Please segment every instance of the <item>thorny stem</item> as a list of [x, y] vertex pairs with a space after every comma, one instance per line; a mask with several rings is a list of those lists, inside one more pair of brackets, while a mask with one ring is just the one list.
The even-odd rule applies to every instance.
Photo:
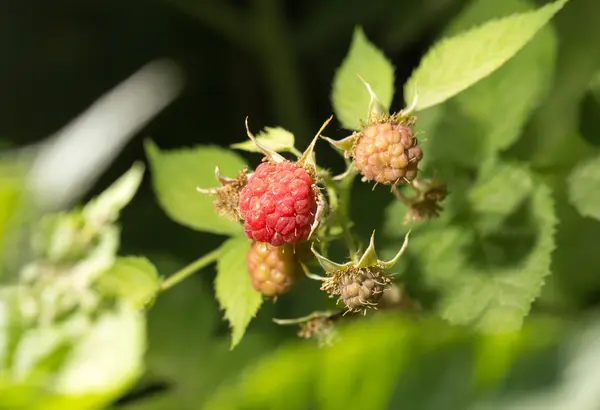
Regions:
[[164, 291], [169, 289], [193, 274], [199, 270], [207, 266], [216, 261], [222, 252], [222, 248], [218, 248], [204, 255], [198, 259], [170, 276], [162, 282], [160, 289]]

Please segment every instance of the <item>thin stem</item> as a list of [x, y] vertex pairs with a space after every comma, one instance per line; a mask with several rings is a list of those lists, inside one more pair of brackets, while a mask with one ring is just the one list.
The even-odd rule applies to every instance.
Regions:
[[169, 289], [201, 269], [207, 266], [216, 261], [221, 254], [222, 250], [221, 248], [218, 248], [204, 255], [198, 259], [170, 276], [162, 282], [161, 287], [161, 292]]
[[332, 211], [336, 219], [336, 222], [340, 225], [345, 243], [348, 248], [351, 255], [356, 255], [358, 251], [358, 247], [350, 229], [349, 206], [349, 202], [352, 183], [354, 178], [348, 178], [336, 183], [329, 175], [323, 178], [324, 184], [327, 190]]

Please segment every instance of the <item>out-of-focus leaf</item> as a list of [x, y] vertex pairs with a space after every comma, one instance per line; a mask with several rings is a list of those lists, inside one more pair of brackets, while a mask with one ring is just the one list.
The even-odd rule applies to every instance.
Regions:
[[11, 227], [12, 220], [22, 205], [23, 194], [22, 190], [23, 180], [15, 169], [9, 165], [0, 164], [0, 278], [2, 275], [2, 260], [5, 249], [5, 243], [6, 237]]
[[336, 73], [333, 81], [332, 102], [336, 116], [344, 128], [353, 130], [357, 129], [366, 121], [371, 101], [371, 97], [364, 83], [359, 79], [358, 74], [370, 85], [384, 109], [389, 110], [394, 93], [394, 68], [381, 51], [376, 48], [366, 37], [362, 29], [358, 26], [355, 30], [348, 54]]
[[[594, 155], [593, 147], [579, 135], [578, 128], [580, 102], [587, 91], [591, 80], [600, 67], [600, 50], [593, 39], [600, 37], [600, 3], [594, 0], [578, 0], [571, 3], [553, 19], [553, 25], [556, 29], [559, 47], [553, 85], [547, 96], [533, 117], [523, 137], [514, 148], [514, 153], [532, 162], [535, 167], [541, 169], [571, 168], [584, 157]], [[582, 24], [582, 16], [585, 16], [585, 24]]]
[[[427, 285], [440, 295], [438, 313], [453, 324], [468, 324], [489, 332], [517, 329], [521, 326], [523, 319], [529, 312], [532, 303], [540, 294], [545, 278], [550, 272], [551, 254], [555, 247], [554, 240], [556, 220], [552, 197], [548, 188], [525, 170], [509, 165], [488, 171], [471, 191], [470, 197], [474, 214], [464, 227], [457, 225], [424, 231], [412, 237], [410, 250], [420, 262], [423, 277]], [[516, 178], [521, 181], [515, 191], [513, 183]], [[506, 175], [505, 179], [498, 180], [497, 175]]]
[[134, 308], [141, 309], [148, 305], [155, 297], [160, 288], [160, 280], [158, 272], [154, 266], [147, 258], [143, 257], [130, 256], [128, 257], [118, 257], [113, 266], [99, 277], [99, 285], [103, 292], [121, 297], [131, 303]]
[[145, 350], [145, 321], [143, 316], [126, 304], [122, 304], [115, 311], [102, 314], [94, 323], [92, 328], [79, 340], [67, 357], [56, 383], [57, 392], [64, 395], [78, 397], [95, 395], [104, 396], [104, 400], [117, 396], [132, 384], [139, 375], [142, 367], [142, 361]]
[[568, 181], [568, 191], [570, 202], [583, 216], [590, 217], [600, 220], [600, 155], [594, 158], [583, 162], [576, 166], [570, 175]]
[[[265, 129], [256, 135], [257, 141], [262, 145], [276, 152], [288, 152], [294, 149], [294, 135], [289, 131], [281, 127], [265, 127]], [[261, 152], [251, 140], [248, 140], [243, 142], [232, 144], [231, 147], [237, 149], [250, 152]]]
[[139, 162], [134, 164], [130, 170], [128, 171], [107, 189], [96, 198], [90, 201], [83, 209], [83, 215], [87, 223], [93, 226], [101, 226], [108, 223], [112, 223], [116, 221], [120, 212], [133, 198], [142, 180], [145, 167], [143, 163]]
[[252, 287], [246, 264], [246, 254], [250, 248], [250, 241], [245, 237], [231, 238], [223, 246], [223, 250], [217, 263], [217, 275], [215, 283], [215, 290], [220, 306], [225, 312], [225, 317], [229, 321], [232, 331], [231, 349], [233, 349], [241, 340], [248, 325], [259, 309], [262, 303], [262, 295]]
[[[394, 408], [411, 409], [442, 408], [451, 410], [463, 409], [485, 397], [487, 393], [501, 389], [516, 364], [534, 354], [547, 353], [545, 365], [533, 377], [548, 373], [548, 364], [556, 361], [551, 355], [551, 348], [557, 344], [557, 328], [554, 324], [541, 322], [529, 326], [521, 332], [494, 335], [478, 335], [459, 327], [452, 327], [435, 320], [414, 320], [393, 316], [357, 323], [343, 330], [337, 343], [330, 347], [318, 349], [313, 345], [291, 345], [267, 357], [217, 392], [205, 409], [278, 409], [282, 408], [303, 409], [360, 409], [366, 407], [373, 410]], [[494, 350], [494, 363], [485, 353]], [[542, 363], [541, 357], [532, 363]]]
[[27, 309], [32, 300], [28, 289], [15, 287], [1, 291], [0, 303], [0, 408], [12, 409], [23, 408], [38, 410], [69, 409], [83, 410], [103, 408], [130, 387], [140, 373], [144, 351], [145, 324], [142, 316], [127, 304], [120, 304], [102, 311], [94, 318], [82, 312], [76, 312], [49, 325], [41, 326], [29, 316]]
[[412, 101], [415, 95], [419, 95], [418, 111], [445, 101], [489, 75], [517, 53], [564, 5], [567, 0], [559, 0], [533, 11], [517, 14], [495, 20], [456, 36], [444, 39], [433, 46], [423, 59], [405, 86], [405, 101]]
[[242, 227], [238, 223], [228, 220], [218, 215], [213, 205], [213, 197], [197, 192], [196, 187], [209, 188], [220, 185], [214, 176], [215, 166], [219, 167], [223, 175], [235, 176], [246, 165], [240, 156], [229, 150], [217, 147], [205, 146], [167, 151], [161, 151], [153, 142], [148, 141], [146, 145], [146, 151], [151, 168], [153, 185], [160, 204], [167, 214], [175, 221], [193, 229], [225, 235], [232, 235], [242, 232]]

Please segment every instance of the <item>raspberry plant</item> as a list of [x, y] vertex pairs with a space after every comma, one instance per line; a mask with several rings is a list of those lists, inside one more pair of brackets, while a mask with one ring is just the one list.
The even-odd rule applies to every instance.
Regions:
[[[162, 151], [151, 139], [145, 145], [154, 191], [163, 210], [175, 221], [194, 230], [226, 237], [222, 244], [181, 269], [157, 269], [147, 257], [119, 254], [119, 216], [138, 188], [145, 168], [138, 163], [110, 188], [81, 207], [24, 218], [18, 212], [23, 196], [10, 171], [0, 173], [0, 198], [5, 206], [0, 222], [7, 285], [0, 288], [0, 408], [104, 408], [124, 393], [142, 373], [146, 312], [161, 326], [148, 327], [152, 371], [174, 380], [184, 368], [197, 385], [182, 385], [168, 396], [167, 408], [188, 408], [202, 387], [210, 397], [206, 408], [309, 408], [317, 403], [324, 408], [383, 408], [391, 397], [392, 380], [400, 380], [393, 397], [402, 408], [457, 408], [466, 403], [477, 408], [523, 408], [532, 402], [542, 408], [558, 404], [587, 409], [598, 389], [597, 378], [580, 375], [583, 362], [596, 365], [598, 323], [567, 327], [559, 320], [528, 319], [536, 304], [552, 304], [561, 290], [550, 274], [561, 264], [561, 208], [570, 203], [580, 216], [599, 219], [597, 190], [590, 190], [600, 173], [598, 156], [568, 159], [557, 130], [564, 126], [554, 106], [536, 111], [537, 101], [562, 89], [551, 89], [549, 67], [557, 46], [554, 32], [546, 25], [569, 1], [557, 0], [535, 8], [518, 0], [493, 3], [488, 0], [475, 0], [460, 14], [421, 61], [399, 93], [395, 89], [395, 67], [357, 26], [347, 55], [333, 77], [331, 99], [334, 115], [323, 113], [323, 124], [313, 136], [298, 135], [308, 146], [300, 147], [293, 133], [281, 127], [264, 127], [254, 136], [250, 119], [239, 118], [239, 142], [230, 147], [204, 146]], [[239, 362], [270, 343], [250, 330], [259, 311], [273, 326], [297, 326], [298, 343], [253, 364], [244, 376], [209, 392], [217, 384], [194, 373], [208, 362], [239, 370]], [[538, 368], [549, 363], [567, 374], [576, 374], [588, 394], [569, 395], [574, 385], [561, 381], [552, 395], [513, 396], [510, 385], [523, 365]], [[228, 344], [205, 343], [218, 328], [206, 315], [215, 296], [232, 335]], [[181, 283], [215, 262], [215, 294]], [[527, 160], [518, 144], [527, 125], [552, 143], [537, 145]], [[310, 293], [297, 316], [281, 317], [271, 314], [279, 304], [293, 305]], [[338, 152], [343, 170], [318, 161], [326, 149]], [[369, 226], [360, 225], [355, 207], [357, 195], [366, 196], [364, 213]], [[553, 166], [569, 168], [568, 178], [547, 173]], [[375, 195], [387, 196], [385, 209], [376, 207]], [[189, 342], [184, 347], [168, 343], [172, 335]], [[17, 225], [18, 236], [4, 236]], [[186, 321], [186, 312], [194, 312], [194, 320]], [[375, 223], [380, 211], [385, 223]]]
[[[401, 278], [407, 263], [400, 263], [404, 250], [421, 263], [423, 279], [441, 295], [436, 307], [429, 311], [455, 324], [469, 324], [482, 330], [497, 329], [499, 316], [504, 330], [517, 330], [540, 291], [549, 269], [555, 218], [549, 191], [529, 170], [515, 163], [501, 161], [497, 155], [509, 142], [490, 144], [479, 156], [461, 151], [459, 136], [451, 142], [457, 146], [446, 152], [439, 151], [447, 144], [435, 138], [435, 112], [446, 100], [455, 101], [513, 57], [565, 3], [561, 0], [527, 13], [510, 16], [440, 42], [426, 55], [403, 89], [407, 107], [391, 107], [394, 94], [394, 67], [357, 27], [349, 51], [333, 81], [332, 99], [334, 116], [349, 133], [342, 139], [327, 138], [329, 119], [325, 121], [304, 152], [294, 144], [294, 135], [281, 127], [266, 128], [255, 137], [246, 118], [246, 140], [234, 145], [234, 149], [256, 153], [259, 163], [254, 169], [235, 153], [215, 147], [168, 152], [159, 150], [151, 141], [147, 146], [156, 192], [165, 210], [176, 220], [196, 229], [234, 236], [222, 246], [228, 252], [214, 251], [206, 263], [217, 261], [216, 295], [233, 331], [232, 347], [236, 346], [261, 305], [265, 292], [257, 291], [256, 267], [244, 262], [254, 240], [274, 247], [308, 245], [317, 259], [301, 263], [303, 275], [314, 281], [331, 304], [318, 303], [316, 309], [328, 308], [331, 316], [343, 316], [335, 323], [350, 320], [354, 315], [377, 314], [379, 299], [392, 283], [405, 285], [405, 296], [414, 292]], [[479, 266], [471, 261], [458, 259], [462, 248], [477, 235], [489, 235], [503, 222], [500, 216], [509, 214], [526, 201], [530, 202], [539, 237], [520, 267], [494, 268], [498, 271], [489, 279], [479, 276]], [[356, 231], [351, 216], [351, 192], [358, 177], [373, 189], [387, 190], [396, 201], [388, 208], [388, 223], [380, 234], [387, 245], [379, 252], [391, 256], [390, 262], [378, 259], [373, 235], [368, 246]], [[482, 50], [480, 55], [459, 59], [459, 49], [469, 42], [495, 41], [518, 27], [520, 32], [491, 55]], [[316, 162], [319, 151], [329, 146], [341, 154], [346, 168], [336, 173]], [[461, 154], [478, 167], [477, 177], [470, 182], [466, 174], [446, 174], [447, 164], [461, 159]], [[218, 188], [206, 178], [216, 170], [218, 180], [241, 181], [234, 178], [247, 167], [247, 181]], [[465, 209], [478, 222], [467, 235], [455, 222]], [[493, 277], [514, 277], [526, 275], [528, 286], [511, 288]], [[343, 265], [328, 258], [331, 251], [342, 246], [341, 256], [350, 257]], [[186, 174], [184, 183], [175, 183], [166, 175], [174, 169]], [[207, 216], [222, 213], [223, 204], [239, 221]], [[488, 196], [494, 191], [512, 199], [499, 203]], [[299, 318], [274, 318], [281, 323], [305, 324]], [[182, 279], [176, 275], [162, 283], [166, 289]], [[172, 200], [183, 191], [187, 192], [185, 205]], [[467, 308], [464, 301], [471, 294], [480, 299]], [[200, 193], [192, 199], [189, 194], [197, 189]], [[447, 279], [435, 278], [443, 273]]]

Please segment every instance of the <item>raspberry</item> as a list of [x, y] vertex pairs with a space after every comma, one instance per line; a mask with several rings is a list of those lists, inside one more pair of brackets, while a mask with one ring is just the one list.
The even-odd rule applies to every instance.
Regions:
[[423, 153], [409, 125], [389, 120], [388, 121], [369, 125], [359, 134], [353, 154], [356, 166], [362, 174], [364, 181], [374, 180], [378, 183], [385, 184], [393, 184], [411, 182], [418, 174], [418, 162], [422, 159]]
[[313, 181], [307, 170], [295, 164], [288, 162], [272, 163], [266, 162], [259, 165], [240, 194], [240, 209], [244, 222], [244, 229], [247, 236], [251, 239], [261, 242], [267, 242], [274, 246], [280, 246], [287, 243], [296, 243], [308, 239], [317, 209], [317, 198], [316, 191], [313, 187]]
[[289, 245], [285, 245], [281, 247], [275, 247], [267, 243], [259, 242], [255, 242], [248, 252], [246, 258], [248, 271], [251, 277], [252, 286], [256, 290], [269, 297], [276, 296], [288, 292], [294, 284], [298, 270], [298, 266], [295, 257], [293, 248]]
[[359, 269], [355, 268], [350, 271], [337, 273], [332, 276], [328, 281], [323, 284], [322, 289], [327, 291], [332, 296], [336, 295], [340, 297], [339, 300], [343, 301], [349, 311], [354, 312], [364, 311], [369, 308], [377, 306], [378, 302], [387, 286], [391, 281], [388, 276], [383, 275], [381, 270], [375, 267]]

